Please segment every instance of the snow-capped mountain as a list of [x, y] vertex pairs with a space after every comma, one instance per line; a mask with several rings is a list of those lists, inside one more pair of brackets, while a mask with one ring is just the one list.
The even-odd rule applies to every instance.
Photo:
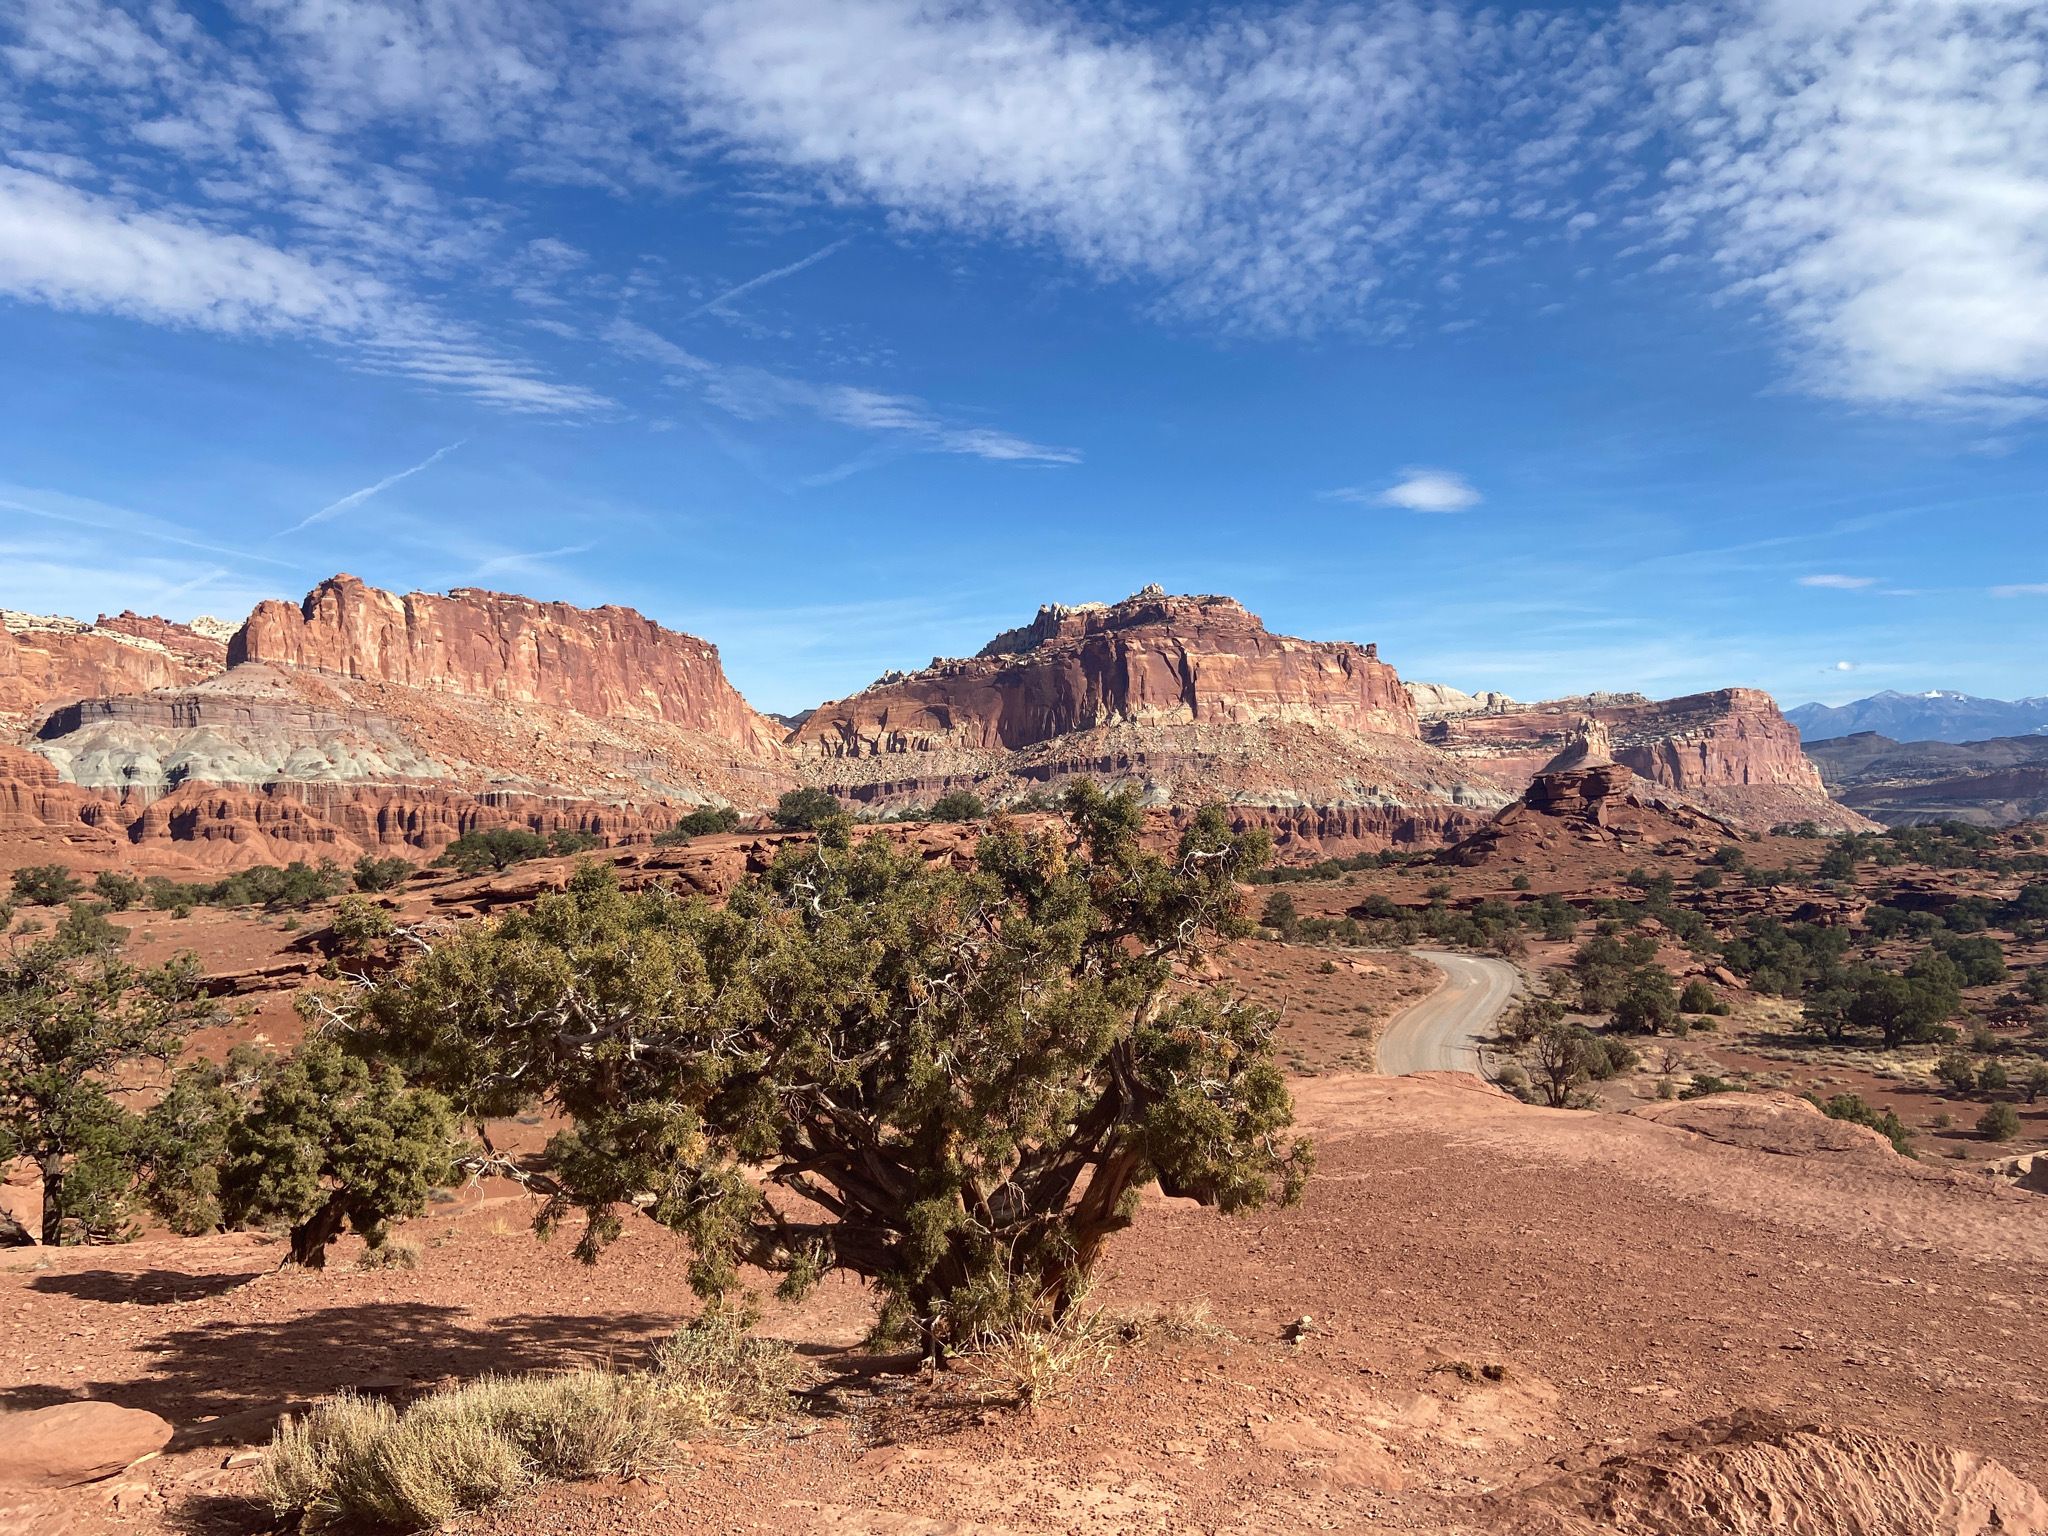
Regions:
[[1888, 690], [1838, 707], [1809, 703], [1784, 712], [1808, 741], [1828, 740], [1861, 732], [1875, 732], [1898, 742], [1923, 741], [1961, 742], [2048, 733], [2048, 695], [2009, 701], [1977, 697], [1954, 691], [1938, 689], [1912, 693]]

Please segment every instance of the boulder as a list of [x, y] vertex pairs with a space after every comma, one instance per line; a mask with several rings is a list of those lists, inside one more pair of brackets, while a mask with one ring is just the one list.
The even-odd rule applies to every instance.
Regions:
[[156, 1414], [101, 1401], [81, 1400], [25, 1412], [0, 1414], [0, 1487], [19, 1489], [65, 1488], [105, 1479], [162, 1450], [172, 1437], [174, 1426]]

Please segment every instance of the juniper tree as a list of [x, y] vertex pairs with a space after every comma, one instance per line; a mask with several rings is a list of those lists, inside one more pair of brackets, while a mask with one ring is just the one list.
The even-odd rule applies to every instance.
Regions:
[[420, 1213], [434, 1189], [452, 1182], [456, 1172], [456, 1123], [441, 1095], [406, 1085], [390, 1063], [371, 1063], [348, 1053], [333, 1039], [313, 1036], [290, 1058], [265, 1071], [250, 1103], [228, 1123], [217, 1191], [222, 1216], [229, 1225], [289, 1225], [289, 1262], [307, 1268], [324, 1268], [327, 1246], [348, 1227], [365, 1237], [373, 1249], [382, 1246], [391, 1220]]
[[915, 1337], [932, 1359], [980, 1329], [1037, 1307], [1064, 1312], [1111, 1234], [1129, 1224], [1146, 1185], [1232, 1212], [1297, 1197], [1311, 1161], [1306, 1143], [1288, 1138], [1292, 1106], [1272, 1054], [1272, 1013], [1188, 974], [1216, 943], [1249, 930], [1237, 884], [1267, 857], [1264, 834], [1233, 833], [1219, 809], [1202, 811], [1167, 857], [1145, 850], [1138, 801], [1079, 783], [1064, 797], [1065, 823], [1029, 829], [1000, 820], [981, 841], [973, 868], [931, 863], [883, 836], [793, 844], [721, 908], [659, 888], [627, 894], [597, 865], [530, 909], [463, 932], [362, 995], [359, 1027], [476, 1121], [546, 1107], [572, 1122], [548, 1147], [542, 1229], [581, 1214], [578, 1255], [594, 1262], [635, 1206], [691, 1242], [690, 1283], [708, 1299], [732, 1289], [744, 1264], [781, 1273], [791, 1295], [834, 1266], [874, 1281], [884, 1300], [879, 1332]]
[[210, 1011], [197, 995], [197, 966], [189, 956], [148, 971], [123, 964], [108, 950], [84, 955], [52, 938], [0, 957], [0, 1163], [19, 1156], [34, 1164], [40, 1174], [43, 1194], [42, 1239], [46, 1244], [118, 1236], [125, 1230], [136, 1119], [122, 1100], [150, 1065], [168, 1063], [192, 1028]]

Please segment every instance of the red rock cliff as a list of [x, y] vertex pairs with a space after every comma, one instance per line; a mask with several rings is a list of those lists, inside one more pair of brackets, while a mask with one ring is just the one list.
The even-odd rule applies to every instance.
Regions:
[[186, 626], [128, 612], [93, 622], [0, 611], [0, 721], [25, 723], [54, 706], [94, 697], [194, 684], [222, 670], [226, 646]]
[[298, 606], [276, 601], [260, 603], [229, 646], [229, 663], [260, 662], [319, 670], [352, 678], [518, 703], [546, 704], [598, 718], [660, 721], [722, 738], [748, 754], [773, 754], [784, 733], [752, 709], [725, 677], [715, 645], [664, 627], [630, 609], [614, 606], [587, 609], [476, 589], [457, 589], [446, 595], [383, 592], [345, 574], [321, 582]]
[[1118, 604], [1043, 608], [1034, 623], [1000, 636], [973, 659], [938, 661], [919, 673], [888, 677], [856, 696], [819, 707], [791, 738], [799, 752], [835, 758], [948, 749], [1015, 751], [1071, 733], [1122, 724], [1145, 726], [1290, 724], [1416, 738], [1415, 707], [1393, 671], [1370, 646], [1306, 641], [1270, 634], [1256, 617], [1229, 598], [1171, 596], [1150, 588]]

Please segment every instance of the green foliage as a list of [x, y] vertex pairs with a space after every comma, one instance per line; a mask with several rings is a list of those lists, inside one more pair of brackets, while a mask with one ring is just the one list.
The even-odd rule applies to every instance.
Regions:
[[1292, 894], [1282, 890], [1275, 890], [1269, 894], [1263, 905], [1259, 919], [1262, 926], [1275, 930], [1285, 939], [1293, 937], [1299, 926], [1300, 920]]
[[189, 1031], [209, 1011], [197, 1000], [197, 966], [190, 956], [146, 972], [120, 963], [109, 950], [84, 954], [49, 939], [0, 956], [0, 1158], [21, 1157], [35, 1165], [43, 1182], [43, 1242], [53, 1244], [126, 1236], [137, 1118], [121, 1103], [122, 1091], [140, 1064], [171, 1060]]
[[333, 952], [340, 958], [358, 961], [371, 957], [397, 930], [391, 911], [361, 895], [349, 895], [340, 899], [328, 931]]
[[1524, 1049], [1528, 1072], [1536, 1093], [1552, 1108], [1577, 1106], [1587, 1082], [1608, 1080], [1635, 1066], [1640, 1058], [1627, 1043], [1595, 1035], [1581, 1026], [1567, 1023], [1560, 1017], [1541, 1024]]
[[143, 901], [147, 892], [144, 882], [133, 876], [115, 871], [102, 871], [94, 878], [93, 893], [110, 911], [125, 911]]
[[69, 955], [86, 956], [119, 950], [127, 941], [127, 930], [108, 919], [106, 906], [75, 900], [53, 931], [51, 941]]
[[1976, 1089], [1978, 1079], [1975, 1067], [1970, 1057], [1960, 1052], [1949, 1052], [1937, 1061], [1934, 1071], [1935, 1078], [1955, 1094], [1969, 1094]]
[[1992, 1060], [1986, 1062], [1978, 1071], [1976, 1085], [1978, 1091], [1988, 1096], [2005, 1093], [2011, 1086], [2010, 1073], [2000, 1061]]
[[81, 894], [85, 886], [63, 865], [50, 864], [19, 868], [12, 877], [12, 894], [17, 901], [32, 905], [54, 906], [66, 904]]
[[739, 812], [733, 807], [704, 805], [695, 809], [679, 820], [673, 828], [656, 836], [653, 841], [659, 846], [672, 846], [685, 844], [697, 837], [728, 833], [737, 829], [741, 820]]
[[1725, 1011], [1725, 1006], [1720, 1001], [1712, 988], [1703, 978], [1694, 977], [1687, 982], [1678, 999], [1679, 1011], [1691, 1015], [1709, 1015]]
[[1696, 1073], [1690, 1080], [1686, 1088], [1680, 1091], [1677, 1097], [1682, 1100], [1692, 1100], [1723, 1093], [1745, 1091], [1742, 1083], [1711, 1073]]
[[316, 866], [297, 861], [282, 867], [259, 867], [233, 873], [217, 881], [182, 884], [157, 876], [144, 881], [148, 903], [154, 908], [185, 916], [193, 906], [207, 905], [234, 908], [261, 906], [270, 911], [306, 908], [337, 895], [349, 886], [349, 874], [332, 859], [322, 859]]
[[1935, 949], [1955, 966], [1959, 985], [1965, 987], [2001, 984], [2006, 979], [2006, 963], [2003, 949], [1999, 942], [1987, 935], [1961, 936], [1948, 935], [1936, 940]]
[[809, 786], [784, 792], [769, 815], [775, 827], [785, 831], [818, 830], [831, 819], [845, 816], [844, 808], [837, 799], [825, 790]]
[[448, 844], [436, 861], [465, 875], [474, 875], [490, 870], [501, 871], [517, 863], [545, 856], [551, 851], [548, 839], [528, 829], [506, 827], [470, 830]]
[[2030, 1105], [2036, 1103], [2044, 1093], [2048, 1093], [2048, 1062], [2037, 1062], [2030, 1066], [2022, 1080], [2022, 1085]]
[[1959, 1005], [1960, 997], [1952, 979], [1953, 967], [1948, 965], [1949, 975], [1943, 975], [1938, 967], [1917, 964], [1904, 975], [1865, 969], [1852, 978], [1841, 1013], [1844, 1024], [1877, 1032], [1887, 1050], [1909, 1044], [1936, 1043], [1953, 1038], [1955, 1032], [1944, 1024]]
[[1639, 971], [1654, 964], [1657, 948], [1654, 940], [1642, 934], [1624, 939], [1603, 931], [1583, 942], [1574, 954], [1571, 967], [1577, 987], [1580, 1008], [1588, 1012], [1614, 1012]]
[[415, 872], [415, 865], [404, 857], [393, 856], [380, 858], [371, 854], [365, 854], [354, 865], [351, 873], [356, 890], [365, 893], [380, 893], [401, 887]]
[[[1293, 1111], [1273, 1054], [1270, 1011], [1185, 979], [1217, 941], [1249, 932], [1237, 881], [1268, 856], [1264, 834], [1235, 834], [1217, 807], [1196, 816], [1168, 859], [1143, 848], [1141, 803], [1076, 782], [1064, 795], [1065, 824], [1030, 829], [1000, 820], [982, 840], [973, 870], [934, 865], [876, 835], [844, 847], [796, 842], [720, 908], [658, 888], [626, 895], [603, 867], [582, 870], [569, 890], [443, 943], [368, 994], [359, 1027], [423, 1081], [446, 1090], [466, 1119], [550, 1108], [572, 1123], [548, 1148], [548, 1173], [560, 1186], [542, 1226], [582, 1213], [581, 1257], [596, 1259], [633, 1206], [692, 1240], [691, 1283], [707, 1298], [730, 1292], [744, 1263], [783, 1273], [796, 1291], [835, 1265], [875, 1281], [885, 1298], [883, 1327], [910, 1326], [934, 1355], [1030, 1302], [1071, 1299], [1108, 1235], [1128, 1224], [1147, 1183], [1231, 1212], [1297, 1196], [1310, 1163], [1307, 1145], [1284, 1137]], [[767, 1187], [804, 1195], [811, 1211], [772, 1202]]]
[[955, 823], [982, 820], [987, 814], [987, 807], [980, 797], [968, 790], [955, 790], [942, 795], [933, 805], [929, 813], [929, 821], [945, 823]]
[[229, 1125], [220, 1177], [219, 1207], [229, 1224], [289, 1225], [292, 1262], [311, 1268], [324, 1267], [326, 1246], [348, 1225], [378, 1247], [384, 1239], [387, 1222], [422, 1211], [432, 1190], [452, 1181], [455, 1170], [455, 1123], [446, 1100], [434, 1091], [407, 1087], [396, 1068], [350, 1056], [331, 1040], [317, 1036], [263, 1075], [249, 1107]]
[[1976, 1124], [1978, 1134], [1988, 1140], [2002, 1142], [2013, 1140], [2019, 1135], [2021, 1124], [2017, 1111], [2011, 1104], [2001, 1102], [1989, 1106], [1980, 1116]]
[[1887, 1109], [1880, 1113], [1854, 1093], [1840, 1093], [1823, 1100], [1813, 1093], [1806, 1096], [1830, 1118], [1862, 1125], [1877, 1130], [1887, 1138], [1901, 1156], [1912, 1156], [1911, 1134], [1894, 1111]]
[[164, 1095], [144, 1116], [133, 1150], [140, 1194], [165, 1223], [181, 1235], [196, 1235], [221, 1228], [225, 1221], [220, 1202], [220, 1170], [225, 1158], [230, 1127], [245, 1110], [268, 1063], [268, 1053], [254, 1045], [235, 1046], [224, 1066], [202, 1061], [180, 1068]]
[[1679, 1020], [1680, 1008], [1670, 975], [1661, 966], [1649, 965], [1637, 969], [1630, 975], [1614, 1008], [1613, 1020], [1616, 1027], [1628, 1033], [1659, 1033], [1671, 1028]]
[[602, 846], [603, 839], [595, 833], [570, 829], [561, 829], [548, 834], [546, 839], [547, 851], [550, 856], [568, 856], [594, 850]]

